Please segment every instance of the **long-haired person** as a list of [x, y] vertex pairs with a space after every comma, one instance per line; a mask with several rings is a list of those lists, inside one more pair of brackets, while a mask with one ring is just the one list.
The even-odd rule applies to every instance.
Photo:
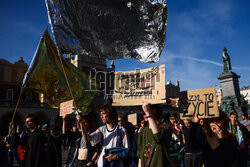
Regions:
[[237, 144], [235, 141], [234, 137], [229, 133], [229, 120], [226, 113], [220, 111], [220, 116], [217, 118], [204, 119], [204, 121], [203, 130], [206, 136], [206, 140], [202, 155], [203, 163], [204, 163], [205, 167], [238, 167], [238, 161], [237, 156], [238, 158]]

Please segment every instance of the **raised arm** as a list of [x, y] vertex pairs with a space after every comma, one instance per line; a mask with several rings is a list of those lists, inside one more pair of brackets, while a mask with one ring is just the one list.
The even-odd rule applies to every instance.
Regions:
[[65, 116], [62, 116], [63, 121], [62, 128], [62, 134], [65, 134], [66, 132], [66, 116], [68, 115], [63, 115]]
[[157, 120], [156, 117], [151, 110], [150, 107], [151, 104], [147, 102], [144, 102], [142, 106], [142, 108], [146, 115], [147, 120], [148, 118], [149, 127], [152, 131], [154, 135], [155, 134], [157, 133], [161, 130], [160, 129], [156, 121]]
[[91, 141], [91, 137], [88, 135], [84, 126], [82, 117], [79, 113], [78, 115], [77, 113], [76, 118], [80, 125], [81, 131], [81, 133], [85, 142], [87, 142]]

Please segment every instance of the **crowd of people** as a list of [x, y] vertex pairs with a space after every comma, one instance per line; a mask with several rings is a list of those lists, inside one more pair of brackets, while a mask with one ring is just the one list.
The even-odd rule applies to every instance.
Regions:
[[[14, 158], [21, 167], [59, 167], [63, 166], [68, 167], [107, 167], [111, 166], [126, 167], [217, 167], [247, 167], [247, 163], [249, 158], [248, 147], [248, 143], [250, 122], [245, 115], [241, 116], [243, 121], [239, 122], [237, 113], [233, 112], [228, 115], [221, 111], [218, 118], [199, 119], [195, 117], [191, 119], [180, 120], [178, 115], [168, 113], [163, 116], [159, 105], [152, 105], [145, 101], [142, 106], [142, 112], [137, 115], [137, 126], [127, 121], [127, 117], [123, 115], [118, 115], [114, 107], [107, 105], [100, 107], [100, 117], [102, 125], [97, 124], [97, 118], [89, 113], [75, 115], [76, 123], [71, 124], [69, 120], [69, 116], [63, 116], [62, 127], [61, 133], [57, 133], [46, 124], [40, 126], [37, 117], [32, 114], [25, 115], [25, 124], [27, 128], [21, 134], [17, 134], [14, 123], [10, 123], [9, 129], [9, 133], [6, 137], [0, 135], [0, 162], [2, 167], [13, 167]], [[68, 150], [67, 161], [62, 165], [62, 149]]]

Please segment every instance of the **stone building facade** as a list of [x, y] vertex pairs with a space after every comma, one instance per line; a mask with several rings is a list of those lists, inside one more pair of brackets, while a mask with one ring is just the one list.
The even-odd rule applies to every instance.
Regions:
[[[20, 92], [23, 78], [28, 68], [28, 66], [24, 61], [21, 56], [18, 61], [13, 64], [3, 59], [0, 59], [0, 132], [5, 136], [8, 132], [8, 126], [9, 122], [11, 122]], [[20, 102], [16, 113], [14, 119], [14, 123], [22, 130], [24, 127], [24, 116], [29, 113], [35, 113], [39, 118], [41, 124], [49, 123], [53, 126], [55, 126], [56, 121], [59, 114], [59, 110], [48, 107], [46, 103], [41, 103], [39, 94], [33, 92], [23, 91], [21, 95]]]
[[245, 86], [240, 89], [240, 93], [244, 96], [246, 101], [248, 101], [248, 104], [250, 104], [250, 85], [246, 86]]

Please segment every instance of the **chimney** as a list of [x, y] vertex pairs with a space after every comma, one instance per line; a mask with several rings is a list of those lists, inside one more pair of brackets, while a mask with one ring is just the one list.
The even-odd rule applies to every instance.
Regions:
[[19, 57], [18, 63], [19, 62], [24, 62], [23, 59], [23, 57]]
[[176, 87], [177, 87], [181, 86], [179, 84], [179, 80], [177, 79], [176, 83]]

